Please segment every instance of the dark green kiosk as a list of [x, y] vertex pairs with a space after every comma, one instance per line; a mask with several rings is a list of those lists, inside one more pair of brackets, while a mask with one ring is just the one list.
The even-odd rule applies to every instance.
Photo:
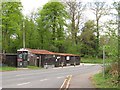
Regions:
[[21, 67], [26, 68], [28, 64], [28, 50], [27, 50], [23, 48], [18, 50], [17, 51], [17, 67]]

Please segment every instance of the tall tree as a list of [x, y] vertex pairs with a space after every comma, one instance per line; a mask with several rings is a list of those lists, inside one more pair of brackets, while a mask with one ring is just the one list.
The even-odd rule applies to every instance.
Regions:
[[38, 42], [37, 44], [38, 40], [37, 42], [38, 39], [37, 38], [38, 36], [36, 28], [35, 29], [36, 26], [34, 22], [31, 18], [29, 19], [26, 17], [24, 20], [24, 24], [25, 38], [26, 48], [37, 48], [38, 46]]
[[[55, 44], [58, 44], [55, 42], [61, 40], [64, 35], [63, 34], [64, 28], [66, 25], [67, 12], [66, 11], [64, 5], [60, 2], [48, 2], [48, 3], [44, 5], [42, 10], [40, 10], [38, 21], [38, 24], [40, 33], [42, 33], [41, 38], [41, 43], [45, 42], [47, 40], [50, 40], [46, 42], [50, 44], [53, 46], [53, 49], [55, 45], [56, 46]], [[43, 33], [46, 32], [48, 33], [44, 33], [47, 34], [48, 34], [45, 41], [45, 39], [42, 39], [46, 37], [44, 36], [43, 36], [44, 34]]]
[[21, 24], [22, 16], [21, 9], [22, 11], [22, 6], [21, 2], [2, 2], [2, 42], [3, 50], [6, 52], [11, 52], [11, 51], [13, 48], [14, 47], [15, 48], [17, 48], [13, 46], [13, 47], [12, 46], [13, 42], [15, 42], [15, 39], [19, 36], [15, 33], [19, 31], [21, 27], [20, 28]]
[[70, 28], [71, 32], [72, 36], [71, 34], [74, 45], [75, 44], [77, 44], [77, 34], [78, 34], [80, 29], [79, 29], [81, 22], [80, 21], [82, 13], [83, 9], [84, 11], [85, 5], [82, 4], [82, 2], [78, 2], [75, 0], [67, 0], [66, 3], [68, 12], [70, 16]]
[[39, 36], [36, 23], [36, 17], [37, 15], [34, 11], [30, 13], [30, 15], [25, 17], [24, 20], [24, 25], [23, 29], [25, 34], [25, 47], [28, 48], [40, 48], [39, 39], [38, 38]]
[[120, 35], [119, 29], [120, 25], [119, 27], [120, 23], [119, 17], [120, 11], [120, 3], [118, 2], [114, 2], [113, 5], [112, 9], [113, 8], [115, 11], [116, 9], [116, 12], [112, 12], [112, 14], [113, 18], [106, 23], [105, 22], [106, 29], [106, 33], [105, 33], [109, 38], [110, 39], [108, 44], [109, 48], [108, 49], [108, 53], [110, 53], [110, 56], [115, 58], [117, 61], [116, 57], [118, 56], [119, 59], [119, 41], [120, 43], [119, 38], [119, 33]]
[[115, 9], [117, 12], [117, 19], [118, 31], [118, 60], [120, 60], [120, 53], [119, 55], [120, 51], [120, 1], [116, 2], [113, 3], [115, 4], [113, 4]]
[[[0, 14], [0, 53], [2, 53], [2, 15]], [[2, 3], [0, 1], [0, 13], [3, 13], [2, 12]]]
[[100, 19], [104, 16], [108, 14], [108, 7], [105, 2], [99, 2], [98, 1], [94, 2], [92, 5], [91, 3], [91, 7], [90, 5], [91, 9], [95, 15], [96, 21], [96, 29], [97, 37], [96, 41], [97, 45], [96, 53], [97, 57], [99, 53], [99, 43], [100, 33], [99, 35], [100, 29]]
[[84, 27], [80, 36], [80, 41], [82, 45], [81, 52], [82, 56], [83, 55], [95, 56], [96, 44], [95, 40], [96, 41], [95, 33], [94, 35], [95, 31], [95, 25], [94, 21], [88, 20], [90, 21], [87, 21], [84, 25]]

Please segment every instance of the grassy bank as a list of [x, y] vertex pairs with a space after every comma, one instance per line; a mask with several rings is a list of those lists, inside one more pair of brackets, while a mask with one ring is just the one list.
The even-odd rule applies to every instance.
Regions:
[[[13, 71], [21, 69], [19, 67], [19, 69], [15, 67], [5, 66], [1, 67], [0, 66], [0, 71]], [[41, 69], [41, 67], [33, 66], [27, 66], [28, 69]]]
[[[91, 63], [98, 64], [96, 63], [102, 64], [103, 63], [103, 59], [101, 58], [81, 58], [81, 63]], [[105, 59], [105, 63], [108, 63], [112, 61], [111, 59]]]
[[0, 67], [0, 71], [14, 71], [18, 69], [15, 67], [3, 66], [5, 67]]
[[[96, 88], [111, 88], [111, 90], [120, 90], [120, 89], [118, 89], [118, 85], [116, 85], [112, 83], [112, 78], [111, 75], [109, 75], [107, 74], [105, 75], [105, 78], [103, 78], [102, 73], [100, 73], [93, 76], [92, 80], [93, 80], [93, 83], [95, 85]], [[120, 87], [119, 88], [120, 88]]]

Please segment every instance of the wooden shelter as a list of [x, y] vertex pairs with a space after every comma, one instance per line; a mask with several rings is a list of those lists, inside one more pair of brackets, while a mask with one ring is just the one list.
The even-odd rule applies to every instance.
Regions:
[[67, 64], [74, 65], [79, 65], [80, 63], [80, 56], [79, 55], [71, 54], [63, 53], [59, 53], [51, 52], [47, 50], [43, 50], [35, 49], [25, 48], [25, 50], [28, 50], [28, 58], [27, 62], [28, 60], [28, 65], [31, 65], [40, 67], [40, 66], [44, 67], [46, 65], [61, 66], [66, 66]]
[[44, 65], [53, 65], [55, 61], [55, 55], [54, 57], [55, 53], [45, 50], [33, 49], [26, 48], [28, 51], [28, 57], [29, 61], [28, 59], [29, 65], [32, 65], [40, 67], [40, 66], [44, 67]]
[[57, 66], [61, 66], [62, 63], [65, 67], [67, 64], [74, 65], [79, 65], [80, 63], [80, 56], [78, 55], [65, 53], [57, 53], [55, 54], [61, 58], [58, 60], [58, 62]]

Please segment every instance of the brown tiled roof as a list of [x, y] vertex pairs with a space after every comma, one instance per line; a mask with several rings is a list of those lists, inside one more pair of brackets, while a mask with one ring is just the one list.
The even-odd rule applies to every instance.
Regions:
[[33, 49], [25, 48], [28, 50], [32, 53], [35, 54], [56, 54], [53, 52], [51, 52], [47, 50], [45, 50]]
[[80, 56], [78, 55], [72, 54], [64, 53], [54, 53], [57, 55], [68, 56]]
[[35, 49], [26, 48], [26, 50], [27, 50], [34, 54], [47, 54], [56, 55], [69, 56], [80, 56], [78, 55], [65, 53], [59, 53], [51, 52], [47, 50], [43, 50]]

